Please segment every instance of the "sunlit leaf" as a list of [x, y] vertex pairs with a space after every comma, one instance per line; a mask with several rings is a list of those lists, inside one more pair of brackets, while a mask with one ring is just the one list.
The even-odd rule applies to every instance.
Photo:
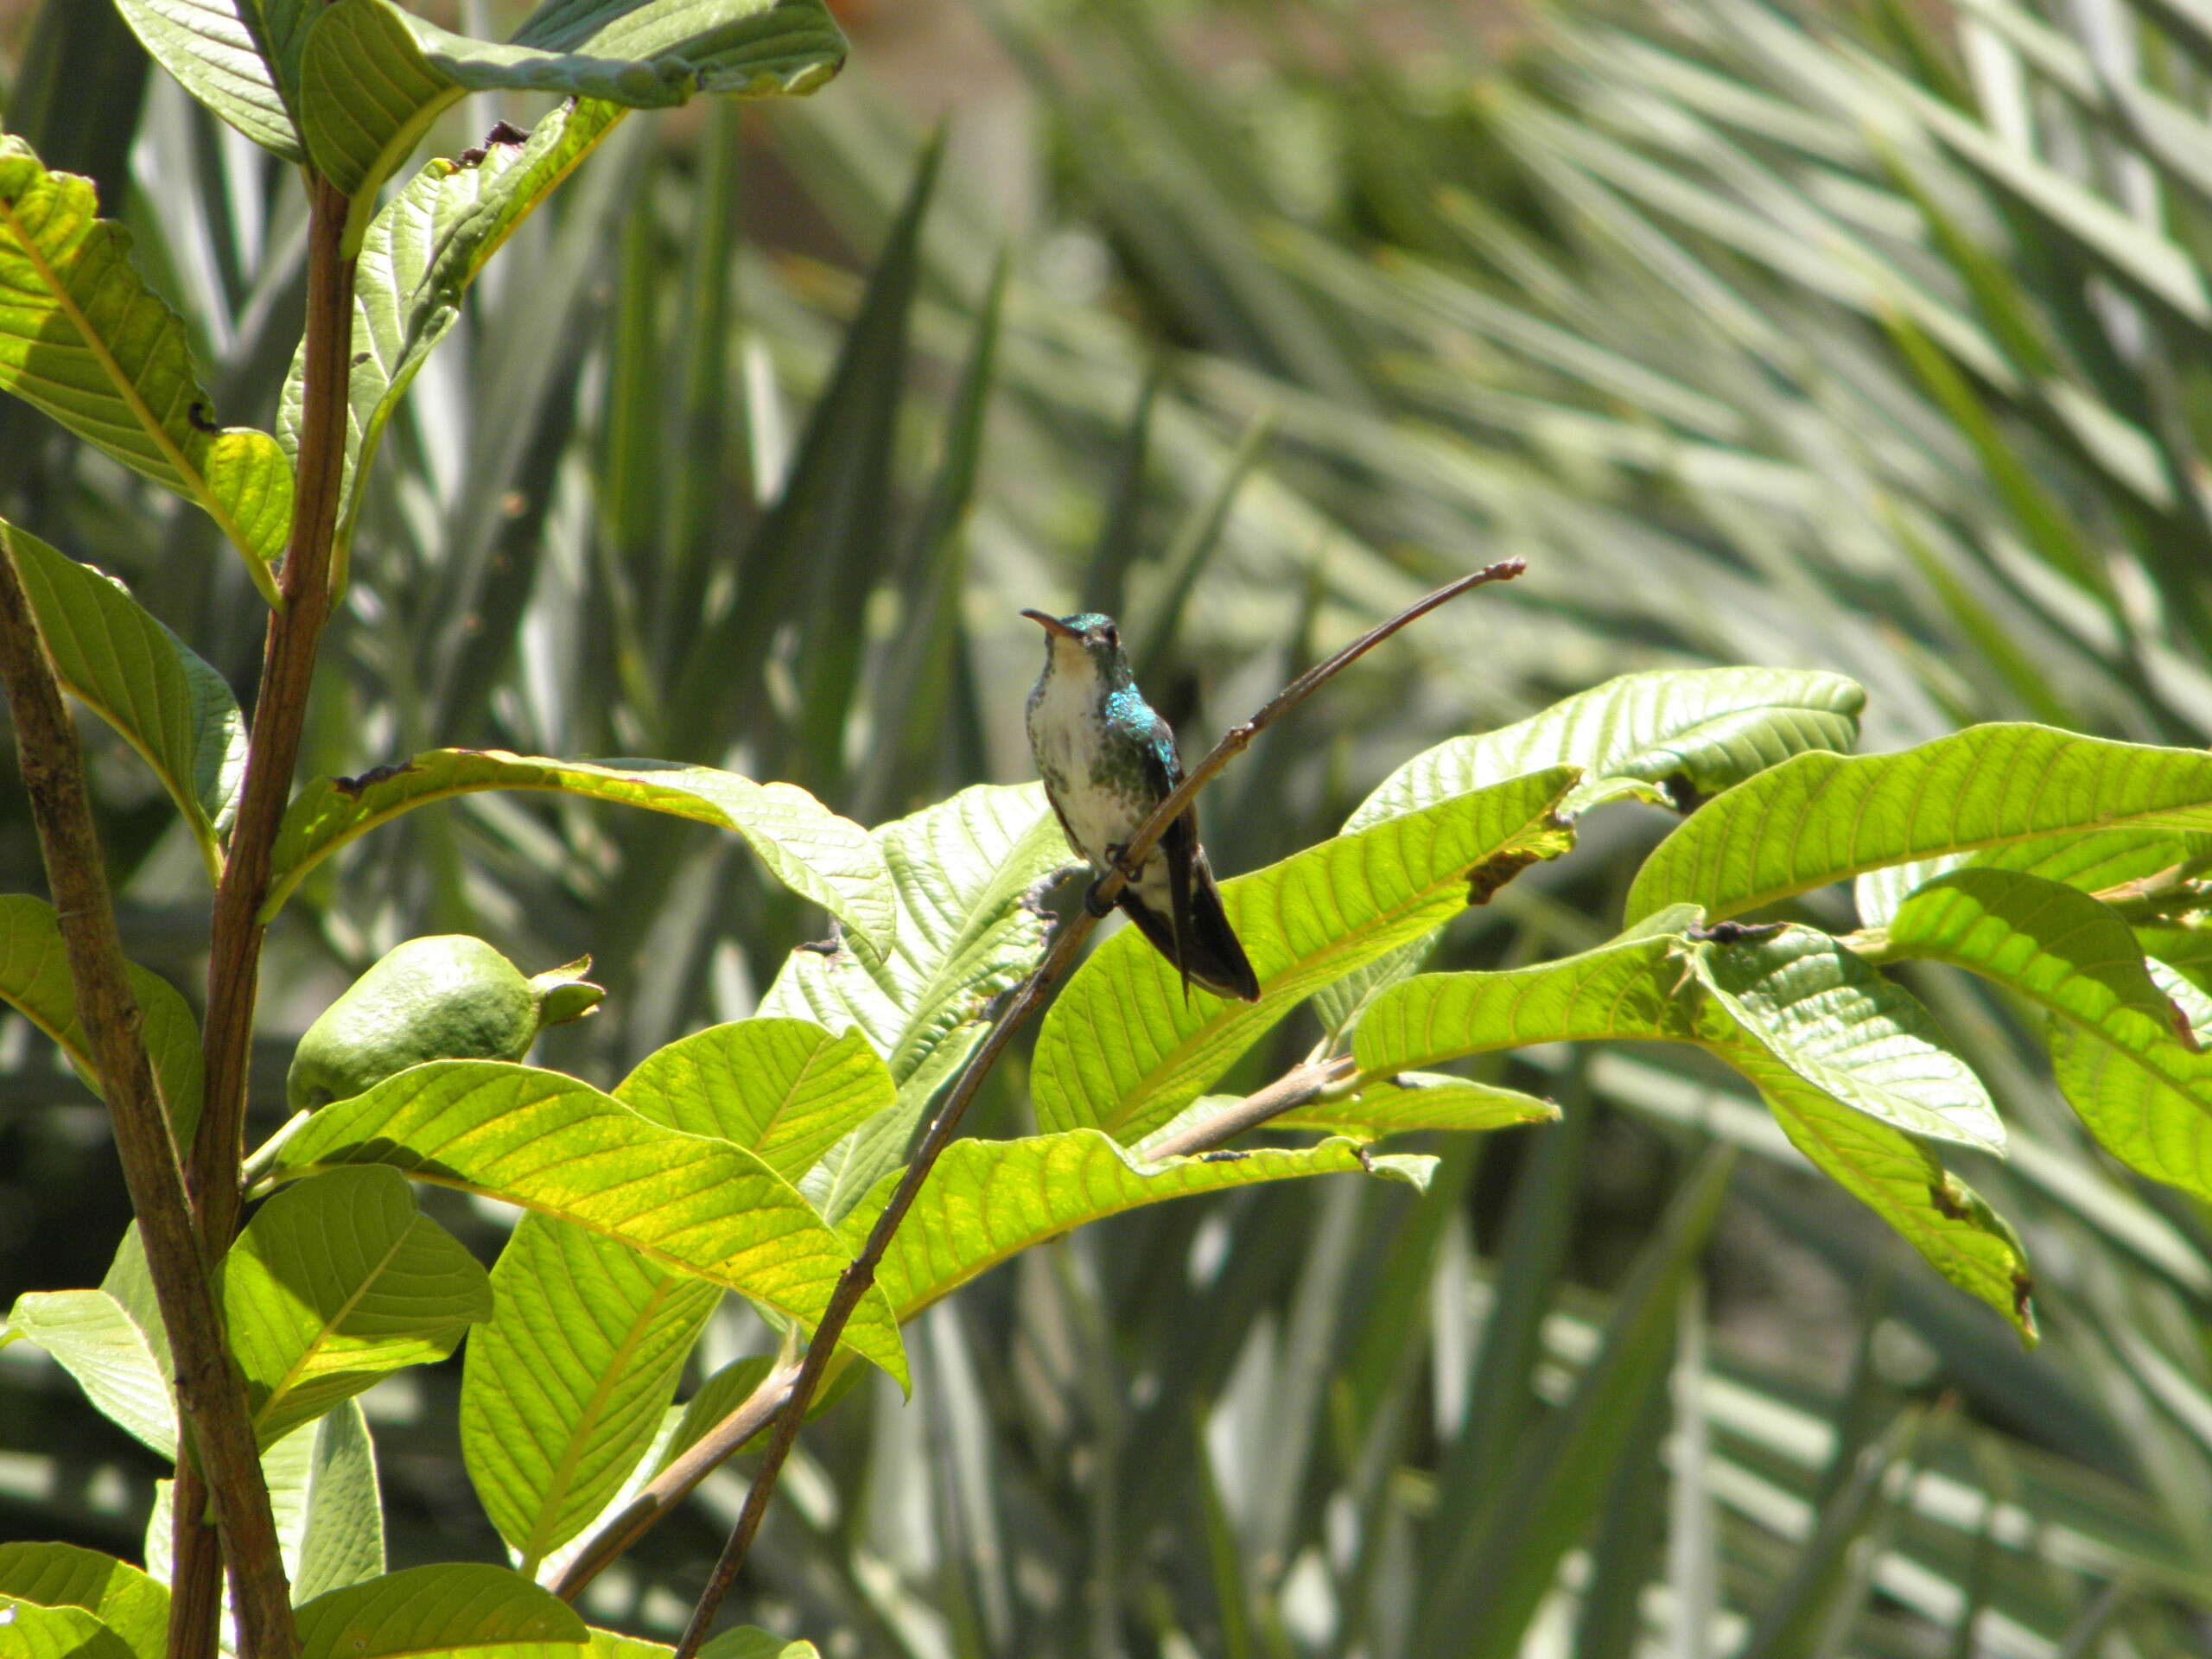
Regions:
[[2212, 830], [2212, 758], [2198, 751], [2120, 743], [2028, 725], [1980, 726], [1900, 753], [1851, 758], [1818, 753], [1802, 755], [1745, 782], [1700, 809], [1654, 851], [1636, 879], [1626, 907], [1631, 923], [1679, 902], [1705, 905], [1716, 918], [1731, 916], [1885, 865], [2070, 834], [2126, 828]]
[[[662, 1128], [578, 1080], [554, 1072], [492, 1061], [446, 1061], [410, 1068], [355, 1098], [324, 1108], [284, 1145], [271, 1171], [280, 1179], [348, 1165], [386, 1163], [414, 1178], [486, 1195], [603, 1234], [664, 1266], [746, 1295], [806, 1324], [817, 1321], [849, 1256], [803, 1198], [751, 1153], [725, 1142]], [[857, 1306], [843, 1341], [904, 1382], [904, 1355], [888, 1305], [875, 1289]]]
[[1442, 743], [1413, 758], [1383, 781], [1345, 823], [1347, 834], [1452, 796], [1558, 765], [1580, 766], [1586, 779], [1568, 798], [1562, 810], [1573, 817], [1607, 800], [1631, 795], [1669, 805], [1692, 805], [1796, 754], [1815, 749], [1847, 752], [1855, 745], [1865, 690], [1840, 674], [1764, 669], [1654, 671], [1621, 676], [1509, 727]]
[[601, 763], [521, 756], [494, 750], [445, 749], [422, 753], [400, 766], [381, 768], [359, 779], [320, 780], [302, 790], [286, 812], [272, 855], [270, 893], [264, 914], [271, 916], [309, 870], [344, 844], [414, 807], [487, 790], [543, 791], [631, 805], [734, 831], [744, 838], [772, 875], [802, 897], [821, 906], [872, 945], [886, 944], [893, 924], [893, 887], [867, 830], [829, 811], [810, 794], [785, 783], [762, 784], [715, 768], [650, 762]]
[[23, 1294], [15, 1304], [0, 1341], [25, 1341], [47, 1351], [76, 1380], [95, 1408], [155, 1451], [173, 1460], [176, 1453], [176, 1414], [168, 1379], [146, 1334], [117, 1300], [104, 1289]]
[[105, 453], [204, 507], [239, 551], [265, 600], [277, 602], [271, 568], [289, 529], [293, 484], [291, 467], [271, 436], [253, 429], [220, 427], [195, 373], [183, 321], [141, 279], [129, 260], [130, 235], [118, 222], [98, 219], [92, 186], [86, 178], [48, 172], [19, 138], [0, 140], [0, 389], [25, 398]]
[[118, 10], [150, 55], [209, 109], [248, 137], [289, 162], [305, 160], [298, 132], [271, 60], [269, 22], [301, 11], [296, 4], [265, 6], [257, 0], [117, 0]]
[[97, 1552], [70, 1544], [17, 1542], [0, 1545], [0, 1596], [46, 1606], [68, 1606], [84, 1609], [126, 1643], [137, 1659], [160, 1659], [164, 1651], [170, 1599], [164, 1587], [137, 1568]]
[[1109, 939], [1073, 977], [1047, 1014], [1035, 1052], [1032, 1085], [1040, 1126], [1049, 1130], [1095, 1126], [1131, 1143], [1176, 1115], [1281, 1019], [1319, 987], [1419, 938], [1490, 894], [1524, 868], [1566, 852], [1573, 837], [1558, 812], [1582, 775], [1573, 767], [1555, 767], [1468, 793], [1319, 844], [1266, 869], [1223, 883], [1224, 906], [1262, 984], [1262, 1000], [1247, 1005], [1192, 988], [1186, 1001], [1180, 976], [1132, 928]]
[[720, 1287], [668, 1268], [611, 1239], [536, 1214], [519, 1223], [491, 1274], [497, 1311], [471, 1336], [465, 1361], [460, 1411], [461, 1449], [469, 1476], [495, 1527], [517, 1553], [524, 1575], [598, 1516], [651, 1446], [693, 1345], [721, 1297]]
[[220, 1277], [222, 1310], [232, 1352], [242, 1370], [257, 1437], [265, 1450], [298, 1427], [397, 1370], [444, 1359], [470, 1326], [492, 1317], [492, 1293], [486, 1273], [458, 1240], [417, 1211], [406, 1181], [394, 1170], [372, 1166], [335, 1170], [280, 1192], [260, 1208], [226, 1255]]
[[898, 1102], [831, 1147], [802, 1186], [833, 1223], [852, 1207], [887, 1168], [903, 1160], [914, 1123], [980, 1041], [992, 1001], [1019, 982], [1041, 956], [1046, 931], [1044, 915], [1033, 905], [1033, 888], [1071, 856], [1038, 785], [1013, 787], [980, 786], [872, 832], [897, 896], [897, 922], [887, 954], [847, 937], [793, 952], [760, 1002], [760, 1014], [810, 1020], [838, 1033], [858, 1027], [887, 1066], [899, 1090]]

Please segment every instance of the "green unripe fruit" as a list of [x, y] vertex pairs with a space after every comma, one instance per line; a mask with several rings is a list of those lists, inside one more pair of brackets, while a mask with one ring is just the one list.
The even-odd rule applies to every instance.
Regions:
[[429, 1060], [452, 1058], [520, 1060], [543, 1028], [593, 1013], [605, 991], [580, 976], [590, 968], [588, 958], [528, 978], [493, 946], [471, 936], [448, 935], [411, 939], [388, 952], [327, 1007], [301, 1038], [288, 1077], [288, 1100], [296, 1112], [354, 1096], [402, 1070]]

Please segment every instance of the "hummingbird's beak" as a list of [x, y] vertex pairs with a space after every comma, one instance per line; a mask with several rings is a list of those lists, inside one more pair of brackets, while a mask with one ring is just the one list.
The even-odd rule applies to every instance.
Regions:
[[1038, 610], [1026, 609], [1019, 613], [1021, 616], [1035, 622], [1046, 629], [1048, 634], [1077, 640], [1083, 636], [1058, 619]]

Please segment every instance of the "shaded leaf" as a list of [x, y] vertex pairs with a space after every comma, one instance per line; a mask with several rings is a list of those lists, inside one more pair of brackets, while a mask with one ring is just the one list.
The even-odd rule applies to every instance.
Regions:
[[76, 1606], [45, 1606], [0, 1595], [0, 1649], [10, 1659], [136, 1659], [131, 1646], [91, 1612]]
[[372, 197], [438, 113], [472, 91], [532, 91], [575, 95], [634, 108], [671, 106], [700, 92], [804, 93], [823, 83], [843, 62], [844, 39], [820, 0], [578, 0], [541, 6], [505, 46], [452, 34], [384, 0], [334, 0], [308, 30], [302, 67], [303, 137], [314, 165], [346, 194]]
[[[369, 223], [357, 264], [346, 435], [346, 476], [337, 537], [340, 573], [378, 444], [390, 417], [429, 354], [454, 325], [468, 289], [508, 237], [588, 156], [627, 111], [611, 103], [571, 100], [546, 115], [519, 143], [490, 140], [460, 162], [433, 158]], [[286, 380], [275, 435], [288, 454], [296, 453], [303, 385], [303, 346]]]
[[406, 1180], [392, 1169], [338, 1169], [280, 1192], [262, 1206], [226, 1255], [221, 1275], [221, 1305], [232, 1352], [244, 1376], [257, 1439], [264, 1450], [296, 1427], [399, 1369], [444, 1359], [470, 1325], [490, 1319], [493, 1308], [487, 1274], [461, 1244], [416, 1209]]
[[220, 868], [216, 838], [229, 827], [245, 764], [246, 728], [234, 697], [220, 676], [112, 579], [70, 558], [11, 524], [0, 526], [63, 686], [112, 726], [150, 766], [188, 821], [213, 874]]
[[2114, 742], [2027, 724], [1981, 725], [1897, 753], [1850, 758], [1817, 753], [1797, 756], [1708, 802], [1648, 857], [1629, 895], [1626, 917], [1633, 923], [1678, 902], [1702, 904], [1717, 918], [1738, 914], [1882, 866], [2081, 832], [2133, 827], [2212, 830], [2212, 759], [2201, 752]]
[[566, 1604], [507, 1569], [484, 1564], [450, 1562], [410, 1568], [324, 1594], [298, 1608], [297, 1623], [301, 1659], [399, 1659], [403, 1656], [469, 1652], [486, 1659], [583, 1659], [588, 1639], [582, 1621]]
[[400, 767], [380, 769], [359, 779], [321, 779], [301, 791], [286, 812], [272, 855], [270, 889], [263, 915], [271, 917], [309, 869], [347, 842], [415, 807], [468, 793], [493, 790], [546, 791], [635, 806], [734, 831], [744, 838], [772, 876], [802, 897], [821, 906], [874, 945], [887, 943], [893, 925], [893, 895], [882, 861], [864, 829], [831, 813], [810, 795], [786, 783], [763, 784], [715, 768], [646, 761], [599, 763], [521, 756], [494, 750], [444, 749], [421, 753]]
[[[52, 906], [29, 894], [0, 894], [0, 1000], [12, 1006], [57, 1043], [77, 1071], [97, 1092], [100, 1087], [86, 1038], [79, 1025], [64, 946]], [[127, 964], [130, 981], [143, 1016], [143, 1032], [157, 1088], [179, 1147], [188, 1147], [200, 1109], [203, 1084], [200, 1033], [189, 1007], [174, 986], [135, 964]]]
[[[446, 1061], [410, 1068], [355, 1098], [324, 1108], [285, 1143], [270, 1173], [280, 1179], [351, 1164], [386, 1163], [416, 1179], [491, 1196], [621, 1242], [667, 1267], [733, 1290], [810, 1325], [818, 1319], [849, 1255], [805, 1201], [754, 1154], [730, 1144], [662, 1128], [574, 1077], [497, 1061]], [[903, 1382], [906, 1368], [894, 1320], [878, 1289], [858, 1305], [843, 1341]]]
[[129, 260], [130, 234], [116, 221], [99, 219], [91, 181], [70, 175], [48, 173], [18, 138], [0, 139], [0, 388], [34, 404], [111, 456], [202, 506], [240, 552], [264, 600], [278, 602], [271, 569], [289, 529], [293, 483], [291, 469], [273, 438], [254, 429], [219, 427], [194, 372], [183, 321], [141, 279]]
[[1193, 988], [1187, 999], [1178, 972], [1132, 928], [1108, 940], [1075, 976], [1048, 1013], [1034, 1052], [1032, 1087], [1040, 1127], [1052, 1130], [1093, 1125], [1133, 1142], [1174, 1116], [1282, 1017], [1319, 987], [1417, 938], [1488, 895], [1522, 868], [1567, 851], [1573, 841], [1558, 810], [1582, 775], [1573, 767], [1558, 767], [1492, 785], [1321, 843], [1266, 869], [1223, 883], [1224, 905], [1263, 988], [1258, 1003], [1236, 1002]]
[[1322, 1130], [1369, 1139], [1421, 1130], [1476, 1132], [1556, 1120], [1560, 1114], [1554, 1103], [1516, 1090], [1442, 1074], [1408, 1071], [1371, 1082], [1354, 1095], [1301, 1108], [1269, 1121], [1273, 1128]]

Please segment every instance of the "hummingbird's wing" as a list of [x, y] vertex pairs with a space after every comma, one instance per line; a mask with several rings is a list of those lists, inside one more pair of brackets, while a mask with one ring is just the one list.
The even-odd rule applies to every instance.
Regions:
[[[1192, 976], [1191, 906], [1193, 863], [1200, 848], [1195, 801], [1171, 823], [1158, 845], [1167, 868], [1170, 931], [1174, 947], [1171, 954], [1180, 972], [1185, 998], [1188, 1001]], [[1151, 743], [1148, 747], [1149, 770], [1157, 770], [1150, 781], [1161, 799], [1181, 782], [1184, 774], [1172, 728], [1155, 714]]]

